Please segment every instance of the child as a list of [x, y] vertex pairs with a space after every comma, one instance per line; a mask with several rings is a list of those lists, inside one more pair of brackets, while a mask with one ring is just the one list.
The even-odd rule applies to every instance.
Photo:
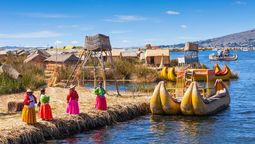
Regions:
[[105, 90], [102, 86], [102, 82], [99, 82], [99, 84], [97, 88], [93, 90], [93, 93], [97, 95], [96, 99], [96, 103], [95, 107], [100, 110], [107, 110], [107, 105], [105, 95], [106, 91]]
[[45, 94], [45, 88], [42, 88], [41, 90], [40, 101], [38, 105], [39, 107], [39, 113], [38, 113], [40, 118], [43, 120], [51, 120], [53, 119], [52, 115], [52, 111], [50, 105], [49, 106], [50, 97], [46, 95]]
[[36, 123], [36, 119], [35, 104], [37, 103], [36, 98], [33, 94], [32, 90], [30, 89], [29, 88], [26, 92], [26, 95], [24, 97], [24, 106], [22, 110], [22, 121], [27, 123], [28, 124], [32, 124]]

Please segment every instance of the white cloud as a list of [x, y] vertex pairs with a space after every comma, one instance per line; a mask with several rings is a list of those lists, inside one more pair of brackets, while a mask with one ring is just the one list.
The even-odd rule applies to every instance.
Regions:
[[50, 13], [19, 13], [20, 16], [30, 17], [37, 18], [72, 18], [76, 16], [72, 16], [64, 14]]
[[62, 41], [58, 40], [54, 42], [55, 45], [62, 44]]
[[235, 1], [234, 4], [239, 5], [245, 5], [248, 4], [244, 1]]
[[188, 28], [187, 25], [183, 25], [185, 24], [179, 26], [184, 29]]
[[31, 32], [23, 33], [5, 34], [1, 34], [0, 32], [0, 38], [18, 38], [16, 39], [23, 38], [45, 38], [58, 37], [62, 35], [62, 34], [50, 31], [39, 31], [37, 32]]
[[168, 10], [170, 11], [166, 11], [166, 14], [173, 15], [180, 15], [180, 12], [176, 11]]
[[143, 21], [147, 19], [144, 17], [137, 16], [133, 15], [115, 15], [114, 18], [109, 19], [105, 19], [105, 21], [112, 22], [126, 22], [139, 21]]
[[70, 42], [74, 45], [78, 43], [78, 41], [74, 41], [76, 40]]

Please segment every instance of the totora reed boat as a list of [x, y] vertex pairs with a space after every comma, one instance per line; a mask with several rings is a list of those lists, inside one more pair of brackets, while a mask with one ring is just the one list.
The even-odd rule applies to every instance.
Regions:
[[[226, 81], [230, 80], [231, 76], [232, 73], [230, 68], [226, 65], [225, 64], [222, 71], [221, 67], [217, 64], [215, 64], [214, 68], [214, 72], [216, 79], [223, 79], [221, 80]], [[182, 73], [182, 71], [178, 72], [175, 71], [175, 67], [168, 67], [170, 68], [165, 67], [161, 70], [160, 74], [161, 78], [168, 81], [176, 81], [176, 76], [177, 78], [178, 73]], [[208, 70], [206, 69], [185, 69], [194, 72], [194, 80], [199, 81], [205, 81], [206, 79], [206, 77], [202, 74], [201, 76], [201, 73], [203, 73]]]
[[[194, 115], [208, 115], [216, 113], [224, 109], [229, 106], [230, 100], [229, 92], [227, 88], [221, 79], [215, 80], [215, 75], [213, 74], [214, 70], [207, 70], [207, 72], [202, 74], [206, 76], [207, 83], [204, 85], [203, 83], [195, 81], [193, 77], [195, 75], [192, 73], [188, 73], [178, 77], [177, 78], [176, 89], [174, 87], [175, 93], [170, 93], [166, 91], [170, 89], [165, 87], [165, 82], [161, 81], [155, 88], [150, 100], [150, 109], [152, 114], [167, 115], [175, 114]], [[180, 90], [180, 84], [182, 88], [180, 92]]]

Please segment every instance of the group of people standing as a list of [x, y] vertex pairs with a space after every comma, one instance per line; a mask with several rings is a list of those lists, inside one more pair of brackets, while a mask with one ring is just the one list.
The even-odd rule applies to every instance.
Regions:
[[[35, 108], [37, 103], [38, 109], [38, 116], [43, 120], [51, 121], [53, 118], [51, 107], [49, 103], [50, 101], [50, 97], [44, 93], [46, 92], [45, 88], [42, 88], [39, 100], [38, 104], [37, 102], [37, 98], [33, 95], [33, 91], [29, 89], [27, 90], [25, 95], [24, 98], [24, 106], [22, 110], [22, 121], [28, 124], [32, 124], [36, 123], [36, 112]], [[67, 105], [66, 112], [68, 114], [79, 114], [80, 112], [79, 105], [78, 100], [79, 102], [79, 96], [76, 90], [75, 89], [76, 85], [70, 85], [69, 90], [69, 92], [66, 98]], [[99, 85], [91, 92], [96, 95], [97, 95], [96, 100], [95, 108], [101, 110], [107, 110], [107, 105], [105, 96], [106, 92], [104, 88], [102, 86], [102, 82], [99, 82]]]
[[217, 55], [220, 57], [229, 56], [230, 54], [230, 53], [229, 49], [225, 49], [223, 50], [219, 49], [217, 52]]

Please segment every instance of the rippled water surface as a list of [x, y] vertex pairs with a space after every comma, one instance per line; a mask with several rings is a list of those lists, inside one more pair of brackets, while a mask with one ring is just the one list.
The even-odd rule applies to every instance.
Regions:
[[[237, 52], [239, 59], [233, 62], [219, 62], [219, 65], [228, 64], [232, 70], [239, 73], [239, 79], [228, 82], [231, 99], [231, 103], [228, 109], [216, 115], [203, 117], [179, 116], [153, 116], [149, 115], [137, 118], [133, 120], [108, 127], [96, 130], [85, 132], [63, 140], [49, 141], [49, 143], [127, 143], [131, 144], [136, 143], [197, 143], [255, 143], [255, 65], [255, 51], [250, 51], [246, 52], [241, 51]], [[205, 52], [200, 52], [200, 61], [208, 66], [212, 67], [217, 62], [210, 62], [208, 59], [209, 50]], [[173, 53], [172, 58], [183, 54], [181, 53]]]

